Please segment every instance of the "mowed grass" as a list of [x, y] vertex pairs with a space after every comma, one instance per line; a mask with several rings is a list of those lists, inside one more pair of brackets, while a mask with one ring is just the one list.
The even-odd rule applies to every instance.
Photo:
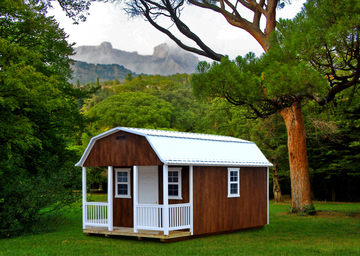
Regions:
[[[290, 208], [290, 203], [276, 204], [270, 203], [270, 224], [262, 229], [206, 237], [171, 243], [162, 243], [158, 240], [148, 239], [140, 241], [135, 238], [114, 237], [108, 238], [102, 235], [94, 236], [87, 236], [82, 233], [82, 217], [80, 209], [68, 210], [67, 219], [56, 232], [0, 240], [0, 255], [278, 255], [360, 255], [360, 203], [329, 203], [315, 202], [315, 206], [319, 213], [314, 216], [302, 216], [288, 213]], [[94, 201], [102, 200], [107, 197], [95, 196]]]

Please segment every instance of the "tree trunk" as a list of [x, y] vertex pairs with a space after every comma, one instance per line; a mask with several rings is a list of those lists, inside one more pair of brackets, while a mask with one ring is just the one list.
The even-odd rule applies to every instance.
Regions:
[[288, 149], [289, 153], [290, 175], [291, 180], [292, 202], [291, 210], [294, 212], [299, 211], [305, 212], [308, 207], [313, 207], [311, 198], [310, 183], [308, 160], [307, 156], [305, 124], [304, 123], [300, 101], [297, 101], [290, 107], [283, 109], [281, 113], [286, 125], [288, 136]]
[[281, 188], [279, 182], [277, 166], [274, 162], [273, 173], [273, 190], [275, 203], [278, 203], [283, 202], [282, 194], [281, 192]]

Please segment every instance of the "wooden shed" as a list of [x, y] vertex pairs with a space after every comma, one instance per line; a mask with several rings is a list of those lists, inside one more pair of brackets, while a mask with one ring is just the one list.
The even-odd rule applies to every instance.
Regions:
[[[253, 228], [260, 228], [269, 223], [269, 188], [268, 180], [270, 163], [258, 148], [255, 143], [231, 137], [201, 134], [142, 129], [118, 127], [92, 138], [77, 166], [81, 166], [83, 175], [83, 231], [88, 234], [93, 233], [101, 234], [159, 238], [164, 241], [182, 237], [204, 235]], [[108, 195], [107, 202], [86, 202], [86, 167], [106, 166], [108, 170]]]

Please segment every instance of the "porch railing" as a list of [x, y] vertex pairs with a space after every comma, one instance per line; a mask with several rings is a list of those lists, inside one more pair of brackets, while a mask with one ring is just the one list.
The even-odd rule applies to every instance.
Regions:
[[142, 205], [137, 205], [137, 223], [138, 229], [162, 230], [163, 225], [162, 224], [163, 209], [162, 205], [158, 205], [148, 204], [150, 205], [140, 204]]
[[172, 205], [169, 205], [169, 230], [176, 230], [190, 228], [190, 204], [176, 204]]
[[[163, 231], [163, 205], [145, 204], [138, 204], [137, 207], [137, 229], [154, 230]], [[109, 224], [108, 219], [108, 202], [86, 202], [84, 207], [86, 219], [85, 220], [85, 226], [108, 227]], [[169, 230], [177, 230], [190, 228], [190, 204], [173, 204], [169, 206]]]
[[[163, 230], [163, 205], [156, 205], [150, 204], [146, 205], [144, 204], [138, 204], [137, 207], [137, 229], [158, 230]], [[177, 230], [190, 228], [190, 204], [176, 204], [172, 205], [169, 205], [169, 230]]]
[[92, 226], [107, 227], [108, 225], [108, 203], [106, 202], [86, 202], [84, 206], [84, 210], [86, 211], [85, 215], [86, 217], [85, 221], [85, 225]]

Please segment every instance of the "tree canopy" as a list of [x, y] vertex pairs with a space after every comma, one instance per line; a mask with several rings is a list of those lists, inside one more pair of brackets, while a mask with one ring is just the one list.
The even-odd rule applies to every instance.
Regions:
[[170, 120], [173, 110], [171, 104], [154, 96], [139, 92], [126, 92], [115, 95], [109, 97], [93, 107], [86, 115], [90, 118], [96, 118], [92, 125], [96, 131], [105, 131], [114, 127], [120, 126], [127, 127], [158, 128], [170, 128]]
[[67, 43], [64, 31], [58, 28], [58, 24], [54, 20], [44, 15], [44, 7], [35, 5], [18, 0], [14, 1], [5, 0], [0, 3], [0, 143], [0, 216], [0, 236], [11, 236], [20, 234], [24, 232], [37, 232], [41, 227], [48, 228], [41, 221], [53, 215], [45, 214], [44, 209], [48, 209], [48, 213], [72, 202], [76, 197], [72, 192], [78, 185], [78, 174], [72, 165], [77, 157], [76, 153], [68, 149], [68, 144], [75, 141], [86, 124], [86, 119], [78, 110], [77, 99], [88, 96], [91, 91], [76, 89], [66, 81], [71, 77], [71, 72], [69, 55], [73, 53], [72, 46]]

